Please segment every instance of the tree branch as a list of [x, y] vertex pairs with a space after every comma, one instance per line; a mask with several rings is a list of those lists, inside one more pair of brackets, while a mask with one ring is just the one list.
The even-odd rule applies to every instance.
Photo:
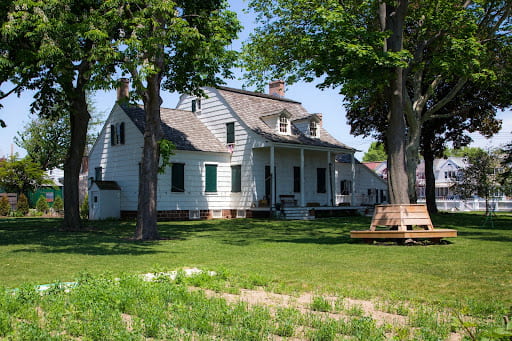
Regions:
[[432, 118], [450, 117], [450, 115], [446, 116], [445, 115], [433, 116], [434, 114], [442, 108], [450, 101], [454, 98], [466, 83], [467, 83], [468, 79], [467, 77], [461, 77], [458, 81], [456, 85], [452, 88], [448, 94], [428, 110], [423, 117], [424, 122]]
[[5, 93], [1, 91], [0, 92], [0, 100], [3, 99], [4, 99], [13, 93], [21, 89], [22, 87], [21, 85], [17, 85], [12, 89]]

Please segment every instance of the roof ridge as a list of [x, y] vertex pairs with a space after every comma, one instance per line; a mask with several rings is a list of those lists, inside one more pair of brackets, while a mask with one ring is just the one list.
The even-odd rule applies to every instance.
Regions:
[[247, 95], [263, 98], [287, 102], [291, 103], [302, 104], [301, 102], [286, 98], [273, 96], [268, 94], [251, 91], [233, 88], [222, 86], [218, 86], [217, 89]]

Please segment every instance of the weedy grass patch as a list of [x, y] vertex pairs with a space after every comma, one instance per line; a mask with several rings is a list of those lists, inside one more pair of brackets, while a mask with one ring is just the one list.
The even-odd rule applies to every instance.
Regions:
[[[396, 339], [421, 338], [430, 333], [442, 338], [450, 330], [468, 329], [475, 333], [503, 327], [502, 318], [512, 304], [512, 258], [510, 254], [512, 238], [512, 215], [499, 214], [494, 220], [494, 227], [483, 226], [484, 218], [481, 213], [447, 213], [432, 216], [436, 228], [457, 228], [459, 236], [442, 245], [419, 246], [369, 245], [350, 239], [350, 230], [369, 228], [369, 217], [328, 218], [311, 221], [276, 221], [247, 219], [158, 223], [162, 240], [151, 242], [136, 242], [130, 239], [134, 231], [134, 222], [118, 221], [89, 222], [82, 232], [67, 233], [59, 230], [61, 220], [42, 218], [0, 218], [0, 284], [8, 288], [18, 288], [15, 298], [2, 294], [2, 307], [0, 311], [0, 335], [11, 335], [13, 339], [66, 337], [74, 335], [117, 338], [139, 335], [143, 338], [207, 338], [217, 334], [220, 327], [224, 338], [246, 338], [302, 332], [309, 337], [328, 337], [330, 331], [353, 330], [350, 335], [366, 335], [367, 315], [365, 311], [344, 302], [344, 298], [375, 301], [379, 310], [411, 319], [424, 327], [376, 326], [377, 334], [392, 333]], [[173, 285], [179, 287], [186, 285], [235, 294], [242, 288], [252, 289], [262, 287], [271, 292], [298, 295], [305, 292], [317, 293], [316, 313], [338, 313], [350, 316], [349, 320], [329, 324], [321, 328], [312, 327], [311, 322], [303, 323], [304, 313], [297, 319], [291, 314], [283, 323], [275, 320], [274, 311], [256, 310], [248, 306], [235, 309], [248, 311], [240, 321], [221, 303], [167, 287], [166, 279], [161, 279], [162, 293], [152, 297], [159, 284], [145, 284], [130, 275], [186, 267], [216, 270], [216, 279], [203, 275], [186, 280], [179, 276]], [[54, 288], [44, 295], [44, 301], [31, 290], [35, 284], [60, 282], [80, 281], [82, 287], [65, 295], [65, 288]], [[426, 306], [438, 312], [439, 319], [444, 311], [460, 312], [464, 319], [441, 319], [441, 326], [436, 326], [417, 306]], [[324, 293], [338, 297], [327, 307], [321, 307], [320, 300]], [[211, 313], [202, 316], [189, 311], [201, 305]], [[188, 303], [169, 306], [180, 294]], [[70, 325], [60, 332], [57, 321], [64, 321]], [[122, 282], [111, 284], [111, 278], [120, 277]], [[174, 318], [169, 318], [174, 310], [181, 312]], [[30, 323], [38, 319], [50, 324]], [[98, 316], [109, 323], [113, 328], [98, 320]]]

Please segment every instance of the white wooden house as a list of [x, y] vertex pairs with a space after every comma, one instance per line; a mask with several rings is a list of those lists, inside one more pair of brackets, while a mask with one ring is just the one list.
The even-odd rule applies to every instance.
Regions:
[[[271, 89], [277, 90], [277, 94], [263, 94], [224, 87], [204, 89], [205, 94], [203, 98], [182, 94], [176, 109], [161, 109], [163, 136], [176, 144], [175, 154], [171, 158], [172, 166], [159, 176], [157, 205], [159, 220], [246, 217], [268, 215], [270, 211], [284, 207], [300, 207], [306, 216], [310, 214], [310, 207], [323, 208], [336, 208], [340, 189], [337, 177], [344, 176], [352, 179], [356, 163], [353, 157], [355, 150], [336, 140], [322, 127], [322, 115], [308, 113], [299, 102], [284, 98], [284, 83], [280, 81], [271, 84]], [[90, 154], [89, 163], [89, 176], [91, 181], [114, 181], [119, 188], [119, 217], [136, 217], [139, 174], [139, 167], [143, 147], [144, 111], [141, 107], [115, 104]], [[335, 171], [336, 155], [347, 154], [352, 163], [349, 169]], [[89, 190], [90, 209], [94, 200], [99, 200], [102, 189], [95, 186], [96, 196]]]

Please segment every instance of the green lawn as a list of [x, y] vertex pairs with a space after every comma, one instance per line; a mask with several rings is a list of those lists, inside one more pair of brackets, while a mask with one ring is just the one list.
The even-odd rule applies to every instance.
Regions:
[[459, 236], [446, 245], [418, 246], [368, 245], [348, 238], [351, 229], [367, 229], [371, 219], [366, 217], [355, 217], [320, 219], [313, 221], [226, 220], [159, 223], [161, 236], [168, 239], [155, 242], [135, 242], [130, 240], [134, 230], [134, 222], [90, 222], [87, 232], [73, 233], [59, 232], [59, 219], [0, 219], [0, 285], [13, 288], [28, 282], [41, 284], [59, 281], [72, 281], [84, 273], [95, 274], [110, 273], [114, 276], [188, 267], [198, 267], [204, 269], [222, 269], [239, 277], [266, 283], [274, 291], [327, 293], [356, 298], [381, 298], [395, 300], [438, 303], [446, 307], [466, 306], [474, 314], [483, 315], [503, 311], [512, 304], [512, 215], [499, 215], [494, 222], [494, 228], [481, 228], [484, 219], [482, 214], [439, 214], [431, 218], [436, 227], [458, 229]]

